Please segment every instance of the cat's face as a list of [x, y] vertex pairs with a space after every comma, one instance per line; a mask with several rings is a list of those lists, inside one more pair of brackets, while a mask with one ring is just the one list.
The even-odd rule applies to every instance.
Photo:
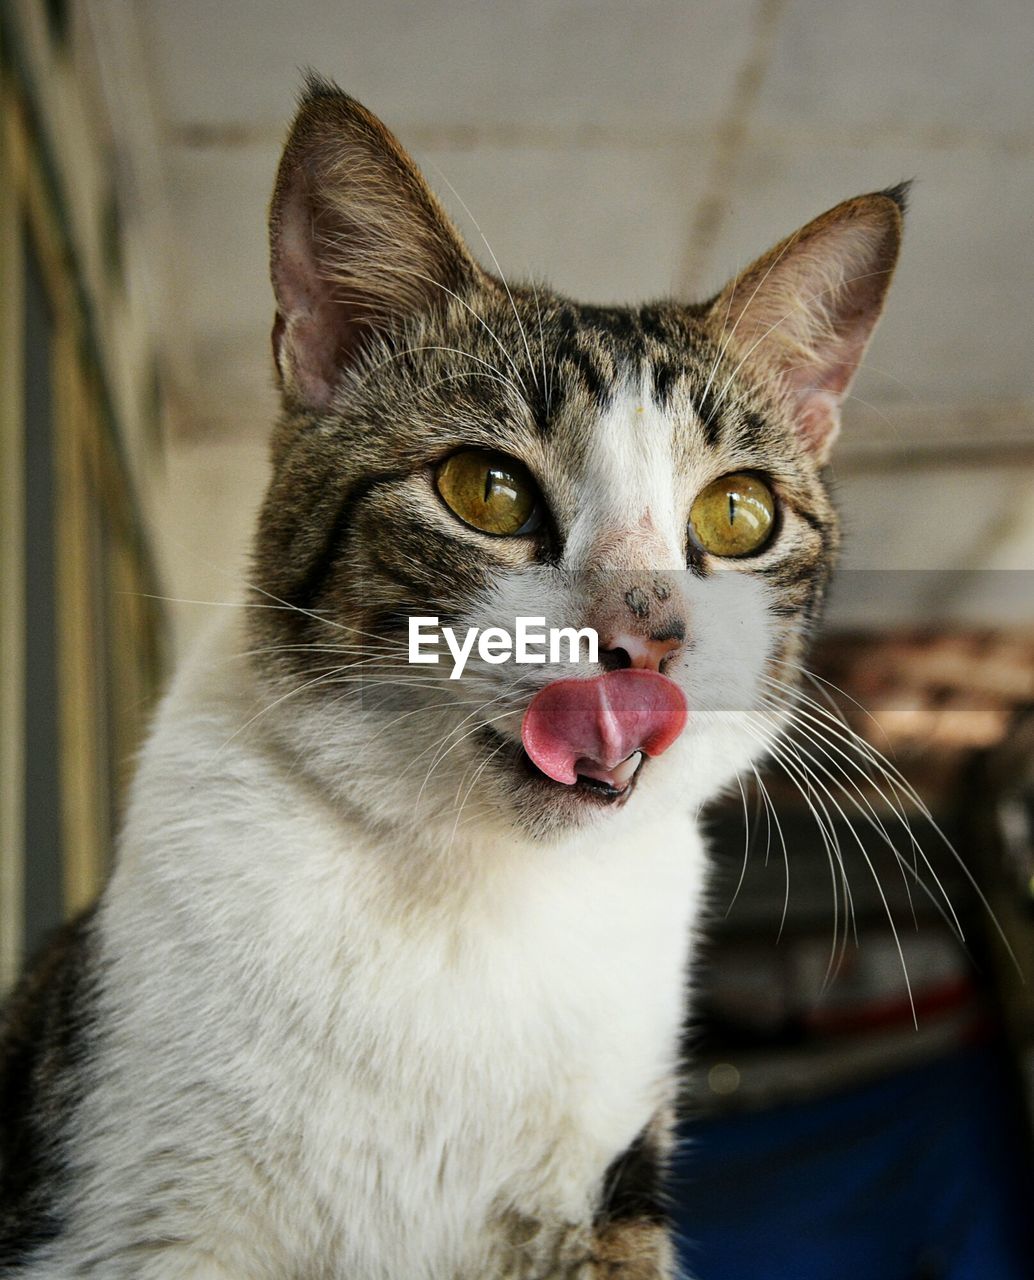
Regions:
[[[406, 156], [378, 122], [341, 93], [313, 85], [286, 149], [272, 209], [273, 277], [279, 308], [273, 339], [286, 407], [274, 442], [274, 476], [260, 521], [255, 584], [265, 594], [251, 613], [259, 670], [279, 733], [306, 768], [347, 804], [387, 822], [456, 834], [470, 825], [542, 833], [616, 819], [651, 804], [698, 806], [763, 752], [777, 730], [835, 554], [837, 526], [819, 472], [836, 431], [838, 409], [880, 309], [898, 246], [899, 193], [849, 201], [779, 246], [708, 304], [609, 308], [579, 306], [544, 289], [508, 286], [476, 266]], [[591, 627], [599, 634], [599, 664], [491, 662], [474, 647], [458, 680], [444, 646], [438, 666], [409, 662], [409, 619], [433, 616], [462, 636], [469, 627], [515, 629], [517, 617], [544, 619], [544, 627]], [[617, 726], [602, 747], [600, 718]]]

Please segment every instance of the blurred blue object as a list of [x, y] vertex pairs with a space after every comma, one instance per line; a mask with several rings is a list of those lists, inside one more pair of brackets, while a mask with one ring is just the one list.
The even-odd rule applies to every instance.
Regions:
[[862, 1087], [811, 1102], [686, 1125], [673, 1183], [675, 1219], [683, 1267], [694, 1280], [1030, 1280], [1034, 1275], [1034, 1200], [1022, 1111], [1002, 1052], [982, 1045]]

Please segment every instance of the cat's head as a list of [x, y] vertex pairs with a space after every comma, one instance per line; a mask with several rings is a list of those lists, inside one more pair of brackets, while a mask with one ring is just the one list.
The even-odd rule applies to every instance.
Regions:
[[[274, 472], [257, 535], [252, 628], [269, 720], [305, 769], [344, 804], [424, 832], [489, 826], [539, 834], [600, 822], [651, 804], [698, 806], [765, 751], [778, 729], [834, 559], [838, 529], [820, 472], [839, 428], [839, 410], [883, 304], [901, 240], [902, 189], [850, 199], [787, 238], [706, 303], [612, 307], [582, 306], [543, 288], [508, 283], [479, 266], [400, 144], [370, 112], [329, 84], [311, 82], [282, 157], [271, 210], [272, 279], [278, 307], [272, 340], [284, 408], [272, 443]], [[545, 627], [592, 627], [600, 636], [598, 664], [491, 662], [474, 650], [457, 680], [447, 652], [437, 667], [409, 662], [410, 618], [435, 617], [462, 636], [468, 627], [514, 629], [517, 616], [545, 619]], [[601, 672], [653, 672], [599, 681]]]

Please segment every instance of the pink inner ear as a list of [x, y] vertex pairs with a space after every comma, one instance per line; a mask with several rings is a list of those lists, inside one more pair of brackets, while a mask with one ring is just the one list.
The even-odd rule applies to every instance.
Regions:
[[818, 350], [815, 364], [783, 374], [796, 401], [795, 424], [803, 443], [821, 462], [825, 461], [840, 431], [840, 406], [854, 376], [865, 349], [868, 333], [862, 332], [831, 339], [826, 350]]
[[839, 408], [854, 375], [856, 362], [863, 356], [865, 346], [864, 342], [852, 342], [843, 359], [828, 369], [817, 366], [784, 375], [796, 401], [795, 422], [802, 441], [820, 462], [825, 462], [837, 438], [841, 424]]
[[822, 390], [810, 390], [800, 398], [796, 418], [797, 431], [803, 443], [819, 460], [824, 462], [839, 433], [840, 425], [839, 398], [831, 392]]
[[[309, 407], [323, 409], [330, 401], [341, 371], [342, 353], [346, 349], [349, 332], [345, 307], [337, 305], [329, 298], [319, 299], [309, 309], [299, 312], [284, 325], [280, 346], [284, 360], [290, 363], [290, 380]], [[282, 376], [286, 369], [280, 364]]]
[[297, 393], [310, 407], [323, 408], [329, 402], [339, 370], [340, 357], [349, 333], [347, 309], [334, 301], [332, 284], [321, 278], [313, 236], [315, 221], [304, 173], [299, 172], [283, 203], [279, 227], [279, 240], [273, 264], [273, 283], [279, 306], [273, 330], [274, 353], [282, 384]]

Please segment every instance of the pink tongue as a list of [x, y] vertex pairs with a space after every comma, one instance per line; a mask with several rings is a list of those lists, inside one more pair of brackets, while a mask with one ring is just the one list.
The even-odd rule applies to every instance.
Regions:
[[528, 754], [539, 770], [559, 783], [573, 784], [581, 772], [593, 777], [605, 777], [637, 750], [655, 757], [671, 746], [686, 724], [688, 710], [683, 692], [667, 677], [646, 669], [626, 668], [588, 679], [566, 679], [553, 682], [536, 694], [524, 716], [521, 739]]

